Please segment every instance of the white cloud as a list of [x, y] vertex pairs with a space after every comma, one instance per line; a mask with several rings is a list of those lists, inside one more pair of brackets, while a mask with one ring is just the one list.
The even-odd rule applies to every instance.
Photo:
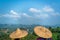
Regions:
[[42, 10], [45, 12], [54, 12], [54, 9], [48, 6], [45, 6]]
[[38, 13], [42, 11], [41, 10], [34, 8], [30, 8], [29, 11], [32, 12]]
[[10, 13], [14, 15], [18, 15], [18, 13], [13, 10], [11, 10]]
[[32, 17], [30, 16], [29, 15], [25, 13], [21, 14], [25, 17]]
[[2, 16], [6, 17], [15, 18], [20, 18], [20, 15], [16, 12], [13, 10], [11, 10], [10, 13], [2, 15]]
[[33, 16], [31, 16], [26, 13], [18, 13], [13, 10], [10, 10], [10, 13], [4, 14], [0, 16], [2, 17], [6, 17], [16, 19], [24, 17], [31, 18]]
[[49, 18], [49, 15], [47, 14], [42, 14], [38, 15], [34, 15], [38, 18]]
[[60, 13], [51, 13], [52, 16], [60, 16]]
[[29, 11], [35, 13], [33, 15], [37, 17], [38, 18], [47, 18], [51, 16], [60, 16], [60, 14], [55, 12], [55, 11], [52, 7], [48, 6], [44, 6], [43, 8], [39, 9], [34, 8], [30, 8]]
[[35, 8], [30, 8], [29, 11], [34, 13], [34, 15], [33, 13], [34, 17], [41, 18], [48, 18], [49, 16], [49, 14], [45, 13], [44, 12], [43, 8], [40, 10], [39, 10]]
[[[31, 16], [26, 13], [18, 13], [13, 10], [10, 10], [10, 13], [9, 13], [2, 15], [4, 17], [15, 18], [15, 19], [24, 17], [27, 18], [25, 17], [30, 18], [48, 18], [52, 15], [53, 16], [60, 16], [60, 13], [56, 13], [54, 9], [49, 6], [44, 6], [43, 8], [39, 9], [33, 8], [29, 8], [29, 11], [33, 13]], [[1, 16], [0, 15], [0, 17], [1, 17]]]
[[21, 17], [19, 16], [10, 14], [6, 14], [2, 16], [6, 17], [15, 18]]
[[34, 8], [30, 8], [29, 11], [35, 13], [47, 12], [54, 12], [54, 9], [49, 6], [44, 6], [43, 8], [39, 9]]

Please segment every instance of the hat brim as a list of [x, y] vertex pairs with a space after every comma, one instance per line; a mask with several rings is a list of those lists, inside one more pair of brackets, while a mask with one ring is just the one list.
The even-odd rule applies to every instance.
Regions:
[[38, 26], [34, 28], [34, 31], [36, 34], [37, 35], [40, 37], [45, 38], [51, 38], [52, 36], [52, 34], [50, 30], [42, 26]]
[[16, 33], [16, 32], [11, 33], [10, 38], [21, 38], [27, 36], [28, 32], [24, 30], [23, 31], [22, 29], [20, 33]]

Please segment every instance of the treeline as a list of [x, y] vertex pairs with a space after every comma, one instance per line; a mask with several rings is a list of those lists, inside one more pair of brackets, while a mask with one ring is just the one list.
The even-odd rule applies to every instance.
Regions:
[[49, 27], [49, 29], [50, 29], [52, 33], [60, 33], [60, 27], [54, 27], [56, 28]]
[[53, 40], [60, 40], [60, 27], [54, 27], [56, 28], [49, 27], [49, 28], [53, 34]]

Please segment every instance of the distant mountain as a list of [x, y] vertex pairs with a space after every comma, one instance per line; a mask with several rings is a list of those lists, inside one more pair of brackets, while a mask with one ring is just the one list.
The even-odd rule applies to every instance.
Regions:
[[18, 24], [0, 24], [0, 28], [34, 28], [36, 26], [40, 26], [51, 27], [55, 27], [59, 26], [60, 28], [60, 25], [45, 25], [33, 24], [28, 25]]

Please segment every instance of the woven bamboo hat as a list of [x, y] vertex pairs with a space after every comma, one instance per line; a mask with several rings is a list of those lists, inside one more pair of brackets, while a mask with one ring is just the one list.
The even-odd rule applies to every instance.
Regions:
[[27, 36], [28, 32], [24, 30], [20, 30], [18, 27], [17, 30], [10, 34], [10, 38], [21, 38]]
[[51, 38], [52, 36], [51, 30], [50, 32], [49, 29], [46, 28], [42, 26], [38, 26], [34, 28], [34, 31], [36, 34], [37, 35], [40, 37], [45, 38]]

